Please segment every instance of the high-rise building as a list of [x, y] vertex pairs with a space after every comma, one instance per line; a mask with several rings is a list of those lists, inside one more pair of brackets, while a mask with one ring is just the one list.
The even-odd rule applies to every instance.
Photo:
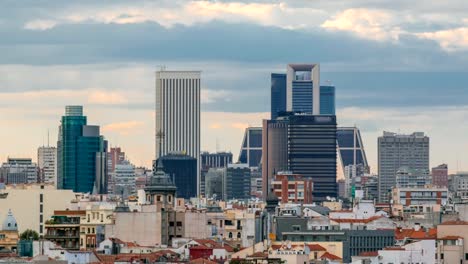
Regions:
[[225, 186], [224, 200], [235, 199], [246, 199], [250, 198], [251, 171], [248, 164], [242, 164], [238, 163], [236, 164], [229, 164], [224, 173], [225, 179], [223, 182]]
[[446, 164], [442, 164], [438, 166], [433, 168], [432, 169], [432, 183], [434, 186], [441, 187], [448, 187], [448, 165]]
[[57, 148], [48, 146], [43, 146], [38, 148], [38, 160], [39, 174], [39, 178], [41, 182], [50, 183], [56, 183], [56, 170]]
[[196, 182], [197, 194], [200, 193], [200, 93], [200, 71], [167, 71], [163, 70], [156, 72], [156, 135], [162, 136], [161, 146], [156, 143], [156, 160], [161, 156], [167, 155], [171, 152], [184, 152], [197, 160], [197, 180]]
[[341, 166], [344, 172], [345, 167], [352, 165], [356, 166], [361, 164], [365, 167], [368, 167], [368, 162], [367, 160], [363, 142], [359, 129], [356, 127], [337, 127], [337, 135], [338, 153], [340, 160]]
[[287, 111], [286, 110], [286, 74], [275, 73], [271, 73], [271, 119], [273, 120], [277, 118], [278, 117], [278, 113]]
[[225, 188], [224, 184], [225, 174], [225, 168], [210, 168], [206, 174], [205, 179], [205, 196], [209, 198], [223, 199], [224, 198]]
[[301, 175], [306, 178], [311, 178], [314, 184], [313, 199], [316, 201], [322, 201], [329, 197], [337, 197], [336, 172], [336, 116], [319, 116], [304, 114], [290, 113], [273, 120], [264, 120], [263, 131], [263, 155], [262, 168], [264, 186], [263, 191], [263, 196], [266, 197], [271, 189], [271, 181], [277, 172], [286, 170]]
[[249, 165], [249, 167], [258, 167], [261, 162], [262, 156], [262, 127], [249, 127], [246, 128], [241, 148], [238, 161], [240, 163], [245, 163]]
[[189, 199], [197, 196], [197, 159], [194, 158], [183, 153], [170, 153], [161, 157], [160, 157], [158, 161], [161, 160], [165, 173], [169, 175], [177, 188], [177, 197], [182, 198]]
[[[206, 184], [205, 180], [208, 172], [210, 168], [225, 168], [228, 164], [232, 163], [233, 157], [232, 152], [215, 152], [217, 153], [201, 152], [201, 161], [200, 184], [200, 194], [205, 196], [207, 194], [205, 190]], [[218, 196], [220, 198], [222, 197]]]
[[32, 159], [28, 158], [8, 158], [6, 163], [3, 163], [1, 169], [1, 174], [0, 181], [6, 184], [34, 183], [38, 182], [39, 173], [37, 164], [32, 162]]
[[416, 132], [409, 135], [405, 135], [388, 132], [384, 132], [382, 136], [378, 138], [378, 157], [379, 191], [379, 201], [384, 202], [388, 202], [390, 198], [392, 188], [396, 186], [396, 174], [399, 169], [404, 166], [417, 170], [429, 170], [429, 137], [425, 136], [423, 132]]
[[289, 64], [287, 67], [287, 74], [275, 73], [271, 73], [271, 120], [276, 119], [280, 113], [288, 111], [291, 112], [303, 112], [318, 115], [335, 115], [335, 87], [331, 85], [326, 85], [320, 86], [320, 71], [319, 64]]
[[66, 106], [66, 111], [65, 116], [62, 116], [57, 145], [57, 189], [69, 189], [75, 192], [92, 193], [107, 193], [107, 142], [100, 134], [99, 126], [95, 126], [87, 125], [87, 117], [83, 115], [83, 110], [82, 106]]

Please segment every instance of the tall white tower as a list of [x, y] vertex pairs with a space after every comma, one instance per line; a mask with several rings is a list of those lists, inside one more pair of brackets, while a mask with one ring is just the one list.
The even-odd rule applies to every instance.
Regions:
[[197, 159], [197, 193], [200, 194], [200, 85], [200, 71], [170, 71], [162, 70], [156, 72], [156, 106], [155, 110], [156, 124], [156, 128], [155, 135], [162, 133], [161, 151], [156, 143], [156, 159], [158, 159], [161, 152], [162, 156], [172, 152], [182, 152]]

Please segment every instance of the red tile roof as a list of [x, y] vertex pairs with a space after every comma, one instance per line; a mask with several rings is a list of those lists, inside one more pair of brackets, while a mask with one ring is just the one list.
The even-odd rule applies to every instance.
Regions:
[[310, 250], [311, 251], [325, 251], [327, 250], [323, 247], [317, 244], [308, 244], [306, 245]]
[[463, 237], [457, 236], [444, 236], [446, 237], [438, 238], [440, 240], [454, 240], [463, 239]]
[[341, 260], [341, 258], [328, 252], [324, 253], [320, 258], [321, 259], [336, 260]]
[[198, 258], [198, 259], [193, 260], [188, 263], [192, 264], [217, 264], [217, 262], [216, 262], [202, 258]]
[[422, 228], [417, 231], [413, 229], [406, 229], [399, 228], [395, 229], [395, 239], [398, 240], [402, 240], [406, 238], [423, 240], [424, 239], [436, 239], [437, 235], [437, 230], [436, 228], [428, 229], [427, 231]]
[[447, 221], [440, 224], [441, 225], [468, 225], [468, 222], [466, 221], [462, 221], [459, 220], [455, 221]]
[[267, 254], [263, 252], [256, 252], [253, 254], [248, 256], [248, 257], [255, 258], [268, 258], [268, 254]]
[[376, 251], [371, 251], [369, 252], [362, 252], [358, 255], [360, 256], [365, 257], [374, 257], [378, 256], [378, 252]]

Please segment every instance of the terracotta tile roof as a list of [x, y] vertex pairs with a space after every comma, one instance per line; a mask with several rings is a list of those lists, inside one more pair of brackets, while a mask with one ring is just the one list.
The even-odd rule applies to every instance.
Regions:
[[54, 215], [61, 216], [78, 215], [86, 215], [86, 211], [84, 210], [55, 210], [54, 213]]
[[378, 256], [378, 252], [376, 251], [371, 251], [369, 252], [362, 252], [358, 255], [360, 256], [365, 257], [374, 257]]
[[384, 217], [382, 216], [375, 216], [365, 219], [353, 219], [347, 218], [329, 219], [332, 221], [339, 223], [362, 223], [366, 224], [373, 221]]
[[446, 237], [438, 238], [440, 240], [452, 240], [463, 239], [463, 237], [457, 236], [444, 236]]
[[341, 258], [328, 252], [324, 253], [320, 258], [321, 259], [336, 260], [341, 260]]
[[115, 255], [107, 255], [101, 254], [103, 255], [97, 255], [98, 259], [102, 262], [107, 263], [114, 263], [117, 256]]
[[253, 254], [248, 256], [248, 257], [255, 258], [268, 258], [268, 254], [267, 254], [263, 252], [256, 252]]
[[459, 220], [455, 221], [447, 221], [440, 224], [441, 225], [468, 225], [468, 222], [466, 221], [462, 221]]
[[193, 264], [217, 264], [217, 262], [216, 262], [202, 258], [197, 258], [199, 259], [192, 260], [188, 263]]
[[193, 246], [188, 249], [193, 250], [191, 249], [199, 250], [197, 249], [203, 250], [201, 249], [205, 250], [207, 249], [211, 250], [213, 249], [212, 247], [208, 247], [204, 245], [200, 245], [196, 246]]
[[327, 250], [323, 247], [317, 244], [308, 244], [306, 245], [310, 250], [311, 251], [325, 251]]
[[427, 231], [422, 228], [417, 231], [413, 229], [406, 229], [398, 228], [396, 229], [395, 230], [395, 239], [398, 240], [402, 240], [406, 238], [415, 239], [436, 239], [437, 235], [437, 230], [436, 228], [428, 229]]

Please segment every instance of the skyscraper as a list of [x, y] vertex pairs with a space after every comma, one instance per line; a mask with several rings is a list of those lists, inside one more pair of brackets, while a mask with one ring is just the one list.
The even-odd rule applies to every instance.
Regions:
[[166, 155], [171, 152], [184, 152], [197, 160], [197, 193], [200, 193], [200, 93], [200, 71], [167, 71], [163, 70], [156, 72], [156, 134], [161, 133], [163, 136], [161, 144], [161, 153], [159, 150], [160, 146], [156, 143], [156, 160], [161, 156]]
[[107, 193], [107, 160], [106, 156], [107, 148], [107, 141], [100, 135], [99, 126], [95, 126], [87, 125], [87, 117], [83, 115], [83, 110], [82, 106], [66, 106], [66, 111], [65, 116], [62, 116], [57, 145], [57, 189], [70, 189], [76, 192], [93, 193]]
[[391, 189], [396, 186], [396, 176], [397, 172], [401, 167], [406, 166], [414, 170], [429, 170], [429, 137], [425, 136], [423, 132], [416, 132], [409, 135], [405, 135], [388, 132], [384, 132], [382, 136], [378, 138], [378, 157], [379, 191], [379, 201], [384, 202], [389, 202]]
[[356, 166], [361, 163], [364, 167], [368, 167], [368, 163], [363, 143], [359, 129], [356, 127], [337, 127], [337, 134], [338, 152], [343, 171], [346, 166], [352, 165]]
[[331, 85], [320, 86], [320, 71], [319, 64], [289, 64], [287, 67], [287, 74], [275, 73], [271, 73], [271, 119], [273, 120], [277, 118], [281, 112], [291, 111], [294, 112], [303, 112], [316, 115], [335, 115], [335, 87]]
[[239, 164], [229, 164], [224, 173], [225, 179], [223, 182], [225, 186], [224, 200], [235, 199], [246, 199], [250, 198], [251, 171], [248, 164], [243, 164], [237, 163]]
[[249, 165], [249, 167], [258, 167], [261, 161], [262, 155], [262, 127], [250, 127], [246, 128], [239, 156], [238, 163], [245, 163]]
[[[208, 195], [205, 191], [206, 183], [205, 179], [209, 169], [214, 168], [225, 168], [228, 164], [232, 163], [233, 157], [232, 152], [215, 152], [217, 153], [201, 152], [201, 161], [200, 184], [200, 195]], [[222, 197], [218, 196], [220, 198]]]
[[263, 170], [264, 192], [263, 196], [266, 197], [271, 188], [271, 181], [276, 173], [283, 170], [291, 171], [296, 174], [300, 174], [307, 178], [311, 178], [314, 185], [313, 198], [316, 202], [325, 200], [327, 196], [332, 197], [337, 197], [336, 172], [336, 116], [320, 116], [292, 113], [289, 114], [278, 118], [275, 120], [264, 120], [263, 135]]
[[56, 179], [56, 169], [57, 149], [54, 147], [47, 146], [43, 146], [38, 148], [38, 162], [39, 172], [40, 176], [39, 177], [42, 182], [49, 183], [54, 183], [55, 185]]
[[271, 119], [273, 120], [277, 118], [278, 117], [278, 113], [286, 111], [286, 74], [276, 73], [272, 73], [271, 76]]

